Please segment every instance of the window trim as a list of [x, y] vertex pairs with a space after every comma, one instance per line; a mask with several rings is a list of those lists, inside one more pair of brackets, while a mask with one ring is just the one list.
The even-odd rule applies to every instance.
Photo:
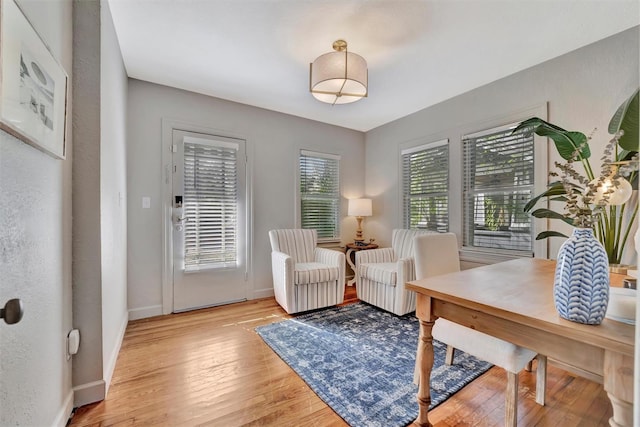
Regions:
[[322, 238], [318, 236], [317, 243], [337, 243], [341, 242], [342, 222], [342, 161], [342, 155], [305, 149], [299, 149], [296, 159], [296, 169], [295, 208], [296, 227], [302, 228], [302, 195], [300, 190], [302, 178], [301, 174], [300, 163], [301, 156], [314, 157], [338, 161], [338, 195], [337, 199], [338, 203], [338, 209], [336, 219], [336, 236], [329, 238]]
[[[462, 211], [463, 193], [463, 170], [462, 137], [468, 135], [474, 135], [480, 132], [485, 133], [489, 130], [503, 126], [507, 123], [518, 123], [532, 117], [538, 117], [544, 120], [548, 120], [548, 105], [546, 101], [543, 103], [519, 110], [511, 114], [500, 116], [494, 119], [464, 126], [459, 133], [458, 167], [461, 172], [459, 178], [459, 187], [457, 195]], [[549, 167], [548, 162], [550, 139], [534, 134], [534, 194], [539, 194], [546, 190], [549, 179], [548, 173]], [[511, 253], [502, 253], [497, 250], [486, 249], [462, 246], [460, 250], [461, 261], [467, 261], [477, 263], [494, 263], [522, 257]], [[533, 247], [533, 257], [547, 259], [550, 252], [550, 239], [534, 240]], [[548, 220], [543, 218], [532, 218], [532, 225], [534, 229], [534, 235], [549, 229]], [[463, 232], [464, 216], [460, 215], [459, 231], [461, 237]]]
[[451, 148], [449, 138], [446, 138], [420, 144], [405, 148], [401, 148], [399, 154], [399, 168], [400, 176], [399, 185], [400, 189], [399, 193], [400, 197], [400, 214], [402, 227], [407, 228], [411, 225], [407, 222], [406, 214], [405, 197], [404, 189], [405, 185], [404, 179], [405, 175], [403, 157], [406, 155], [420, 152], [432, 148], [437, 148], [446, 145], [447, 147], [447, 227], [447, 231], [450, 231], [451, 222], [449, 221], [451, 205], [451, 170], [450, 166]]
[[[463, 186], [462, 191], [462, 243], [463, 247], [476, 251], [485, 252], [489, 252], [519, 257], [532, 257], [534, 253], [535, 229], [533, 218], [529, 216], [530, 232], [530, 249], [508, 249], [479, 246], [469, 246], [464, 243], [471, 234], [475, 235], [475, 227], [471, 230], [466, 229], [468, 225], [467, 210], [467, 195], [465, 195], [465, 184], [468, 175], [472, 172], [467, 170], [467, 161], [465, 161], [466, 141], [476, 142], [477, 140], [493, 135], [500, 134], [498, 144], [502, 145], [506, 141], [510, 139], [509, 130], [517, 128], [518, 122], [512, 122], [470, 134], [464, 134], [461, 138], [462, 160], [462, 182]], [[532, 135], [526, 139], [531, 138], [531, 149], [534, 155], [532, 161], [531, 170], [533, 177], [533, 183], [525, 185], [526, 191], [531, 191], [532, 196], [535, 195], [535, 183], [536, 179], [535, 172], [535, 140]], [[515, 193], [520, 188], [512, 184], [490, 188], [489, 192], [494, 192]], [[473, 187], [470, 191], [474, 198], [474, 207], [469, 209], [474, 209], [474, 220], [475, 218], [475, 197], [480, 193], [485, 193], [477, 189], [477, 187]], [[509, 148], [513, 148], [513, 142], [507, 141]], [[477, 151], [470, 147], [469, 152], [477, 153]], [[488, 141], [489, 146], [496, 147], [490, 144], [494, 141]], [[476, 170], [475, 179], [479, 176]], [[499, 170], [493, 170], [491, 171], [500, 172]]]

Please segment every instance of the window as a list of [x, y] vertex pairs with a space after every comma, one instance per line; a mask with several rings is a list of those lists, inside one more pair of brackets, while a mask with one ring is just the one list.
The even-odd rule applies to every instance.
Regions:
[[463, 238], [465, 247], [504, 250], [508, 253], [531, 256], [533, 251], [532, 242], [533, 233], [531, 219], [528, 214], [523, 212], [523, 207], [532, 196], [534, 189], [534, 140], [532, 132], [525, 130], [512, 135], [512, 131], [518, 124], [512, 124], [469, 135], [463, 136], [463, 219], [464, 223]]
[[339, 171], [340, 156], [313, 152], [302, 150], [300, 156], [300, 196], [301, 228], [316, 229], [318, 238], [328, 240], [339, 238], [340, 198]]
[[234, 143], [185, 137], [184, 148], [184, 214], [188, 219], [184, 227], [185, 270], [192, 270], [204, 267], [235, 267], [237, 262], [238, 200], [238, 178], [237, 161], [238, 145]]
[[448, 163], [449, 153], [448, 139], [401, 151], [403, 196], [403, 222], [405, 228], [414, 229], [426, 229], [443, 232], [448, 231], [448, 187], [449, 167]]

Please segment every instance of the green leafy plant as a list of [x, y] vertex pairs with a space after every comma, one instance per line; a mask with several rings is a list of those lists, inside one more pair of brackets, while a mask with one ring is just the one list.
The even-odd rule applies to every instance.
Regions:
[[[639, 111], [638, 99], [639, 93], [637, 89], [634, 94], [621, 105], [611, 119], [608, 130], [613, 137], [604, 150], [601, 159], [601, 173], [597, 176], [593, 173], [590, 161], [591, 153], [589, 142], [592, 137], [576, 131], [569, 131], [536, 117], [526, 120], [519, 124], [513, 132], [529, 129], [538, 135], [552, 139], [558, 153], [565, 163], [555, 162], [555, 166], [561, 173], [551, 172], [551, 176], [560, 176], [560, 180], [553, 181], [548, 186], [546, 191], [534, 197], [525, 205], [524, 210], [537, 218], [545, 218], [562, 221], [577, 227], [592, 227], [607, 253], [610, 264], [619, 264], [622, 258], [627, 240], [638, 213], [638, 203], [616, 205], [610, 204], [609, 199], [615, 188], [622, 183], [621, 177], [625, 176], [632, 184], [634, 190], [638, 188], [637, 170], [639, 141], [638, 123]], [[558, 212], [546, 207], [534, 208], [542, 201], [547, 207], [551, 201], [564, 202], [564, 212]], [[550, 230], [539, 233], [536, 240], [552, 237], [567, 237], [564, 233]], [[605, 188], [607, 180], [614, 185], [610, 188]], [[576, 170], [575, 164], [581, 165], [582, 173]]]

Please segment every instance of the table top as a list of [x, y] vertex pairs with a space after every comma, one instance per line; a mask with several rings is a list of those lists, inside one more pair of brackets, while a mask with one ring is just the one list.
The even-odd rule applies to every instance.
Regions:
[[348, 249], [361, 250], [377, 249], [379, 245], [375, 244], [371, 243], [366, 245], [358, 245], [354, 243], [349, 243], [345, 245]]
[[[434, 277], [408, 282], [406, 288], [435, 299], [452, 303], [511, 321], [575, 339], [605, 348], [613, 348], [623, 353], [633, 354], [634, 338], [634, 326], [611, 320], [605, 318], [601, 325], [585, 325], [561, 319], [555, 308], [553, 297], [553, 286], [556, 261], [531, 258], [523, 258]], [[612, 274], [612, 282], [621, 283], [624, 276]]]

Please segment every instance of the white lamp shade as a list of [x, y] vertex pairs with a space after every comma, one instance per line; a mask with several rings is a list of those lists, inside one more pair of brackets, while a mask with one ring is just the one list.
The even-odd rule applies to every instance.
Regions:
[[[603, 198], [605, 191], [613, 190], [608, 196], [608, 205], [621, 205], [628, 201], [632, 194], [633, 189], [630, 183], [623, 177], [617, 177], [618, 185], [615, 187], [612, 180], [608, 178], [599, 186], [594, 196], [594, 203], [598, 203]], [[598, 178], [590, 182], [590, 185], [598, 185]]]
[[348, 202], [348, 216], [372, 216], [372, 199], [350, 199]]
[[334, 104], [344, 104], [354, 102], [367, 96], [368, 75], [366, 60], [359, 55], [346, 51], [342, 52], [337, 51], [320, 55], [310, 66], [310, 89], [314, 97], [323, 102]]

